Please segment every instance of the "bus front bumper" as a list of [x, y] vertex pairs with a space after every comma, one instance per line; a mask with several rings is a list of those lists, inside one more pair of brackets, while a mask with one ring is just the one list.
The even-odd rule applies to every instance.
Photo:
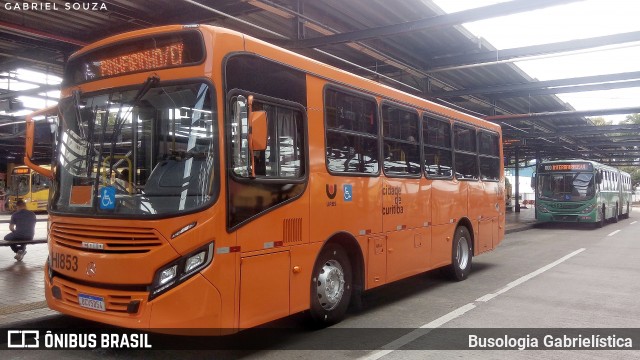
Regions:
[[217, 289], [199, 273], [181, 284], [148, 302], [149, 292], [142, 291], [115, 290], [80, 284], [55, 276], [50, 279], [48, 273], [48, 264], [45, 264], [45, 296], [49, 308], [71, 316], [126, 328], [145, 329], [152, 331], [164, 332], [168, 329], [179, 332], [180, 329], [221, 329], [221, 296]]
[[536, 217], [539, 222], [585, 222], [592, 223], [597, 221], [597, 212], [593, 211], [590, 213], [583, 214], [581, 213], [557, 213], [543, 212], [536, 210]]

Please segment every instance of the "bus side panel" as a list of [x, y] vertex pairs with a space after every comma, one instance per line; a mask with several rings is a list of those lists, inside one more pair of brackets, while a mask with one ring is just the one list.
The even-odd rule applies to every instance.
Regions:
[[239, 329], [251, 327], [289, 315], [289, 287], [290, 259], [288, 250], [275, 253], [246, 257], [241, 259], [240, 313]]
[[332, 176], [328, 174], [317, 173], [311, 175], [310, 184], [311, 191], [310, 231], [313, 236], [312, 241], [324, 241], [337, 232], [341, 231], [356, 235], [375, 234], [382, 232], [382, 214], [380, 209], [382, 204], [381, 186], [382, 178], [364, 177], [354, 177]]
[[384, 184], [382, 192], [383, 198], [382, 212], [383, 216], [383, 230], [387, 237], [387, 281], [397, 280], [426, 270], [429, 264], [430, 248], [430, 235], [424, 227], [426, 220], [426, 209], [429, 204], [428, 191], [421, 193], [420, 179], [394, 179], [384, 178]]
[[499, 183], [486, 181], [488, 182], [469, 182], [469, 217], [474, 225], [474, 234], [475, 241], [474, 254], [476, 255], [493, 249], [494, 243], [499, 239], [494, 239], [494, 234], [498, 236], [499, 212], [502, 198], [498, 197], [498, 187]]
[[434, 227], [432, 231], [432, 257], [433, 263], [432, 267], [437, 267], [450, 264], [451, 260], [452, 245], [451, 241], [454, 234], [456, 223], [467, 213], [468, 193], [468, 187], [467, 182], [462, 182], [455, 180], [434, 180], [432, 183], [432, 193], [431, 202], [433, 218], [432, 222]]
[[312, 273], [316, 258], [320, 251], [322, 244], [318, 242], [306, 245], [290, 247], [291, 265], [292, 273], [290, 279], [290, 313], [293, 314], [308, 309], [310, 304], [310, 280], [312, 277]]

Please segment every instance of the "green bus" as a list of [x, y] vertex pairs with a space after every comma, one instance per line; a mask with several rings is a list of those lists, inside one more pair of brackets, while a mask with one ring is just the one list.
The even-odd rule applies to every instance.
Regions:
[[540, 222], [578, 222], [594, 223], [601, 228], [607, 220], [617, 222], [619, 218], [628, 218], [631, 210], [632, 192], [631, 178], [629, 174], [618, 169], [592, 161], [584, 160], [557, 160], [540, 163], [537, 168], [537, 172], [532, 180], [532, 184], [535, 188], [535, 217]]

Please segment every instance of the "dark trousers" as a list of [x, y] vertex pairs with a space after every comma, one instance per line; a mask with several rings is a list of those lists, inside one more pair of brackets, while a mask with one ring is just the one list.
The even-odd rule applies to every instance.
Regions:
[[[11, 232], [4, 237], [4, 240], [11, 241], [19, 241], [32, 240], [33, 238], [34, 237], [29, 238], [15, 233], [16, 232]], [[14, 253], [16, 253], [21, 250], [25, 250], [26, 246], [25, 244], [17, 244], [15, 245], [10, 245], [10, 246]]]

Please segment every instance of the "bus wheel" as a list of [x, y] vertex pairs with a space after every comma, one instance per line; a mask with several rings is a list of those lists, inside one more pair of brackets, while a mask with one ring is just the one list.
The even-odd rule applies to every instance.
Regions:
[[467, 228], [463, 226], [459, 226], [456, 230], [452, 246], [452, 263], [447, 270], [449, 277], [457, 281], [461, 281], [466, 279], [471, 271], [472, 263], [472, 255], [471, 244], [472, 240], [469, 232]]
[[611, 222], [616, 223], [619, 221], [619, 211], [618, 213], [619, 208], [617, 204], [616, 205], [614, 211], [614, 215]]
[[596, 223], [596, 227], [598, 228], [602, 228], [605, 224], [605, 213], [604, 204], [603, 207], [600, 208], [598, 213], [599, 215], [599, 219]]
[[329, 244], [323, 249], [318, 258], [312, 274], [311, 292], [310, 316], [314, 325], [321, 327], [332, 325], [342, 320], [348, 307], [352, 291], [352, 274], [351, 265], [348, 257], [342, 247], [333, 244]]
[[630, 215], [630, 206], [628, 202], [627, 203], [627, 210], [626, 214], [625, 214], [622, 216], [626, 219], [628, 219]]

